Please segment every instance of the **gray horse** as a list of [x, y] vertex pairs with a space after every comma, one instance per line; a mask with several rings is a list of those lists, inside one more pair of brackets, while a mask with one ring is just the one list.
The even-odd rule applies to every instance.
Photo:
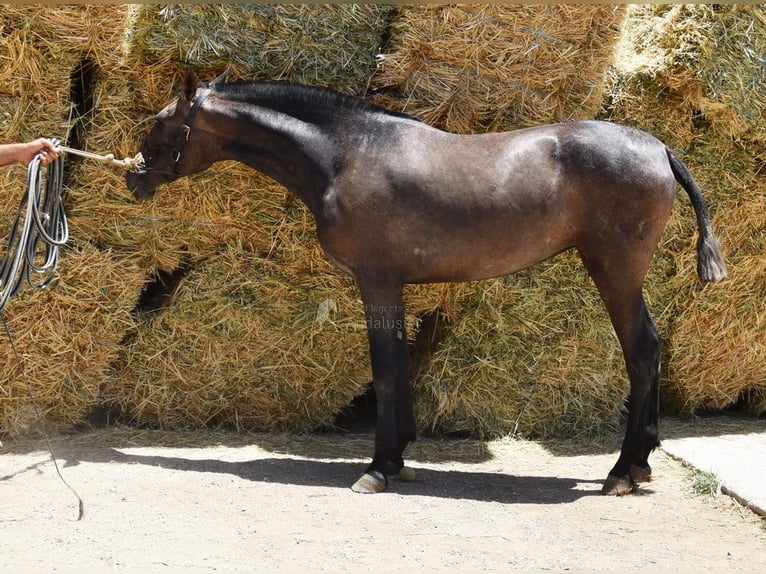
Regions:
[[606, 122], [588, 121], [557, 124], [503, 133], [457, 135], [441, 131], [411, 118], [329, 90], [285, 83], [226, 83], [225, 74], [206, 85], [189, 71], [178, 99], [160, 111], [141, 149], [146, 166], [127, 175], [127, 184], [137, 198], [151, 198], [158, 186], [205, 169], [219, 160], [237, 160], [275, 179], [300, 198], [315, 216], [318, 240], [329, 258], [356, 280], [364, 303], [378, 413], [373, 461], [352, 488], [360, 493], [385, 490], [388, 475], [402, 470], [405, 447], [417, 437], [409, 380], [409, 360], [402, 294], [403, 284], [470, 281], [510, 274], [571, 248], [576, 249], [601, 295], [622, 348], [630, 382], [627, 428], [619, 457], [602, 487], [605, 494], [626, 494], [651, 477], [648, 455], [659, 445], [658, 413], [661, 340], [642, 296], [642, 284], [675, 200], [677, 182], [688, 192], [698, 222], [698, 271], [701, 281], [719, 281], [727, 275], [720, 248], [712, 232], [707, 206], [687, 167], [661, 141], [646, 133]]

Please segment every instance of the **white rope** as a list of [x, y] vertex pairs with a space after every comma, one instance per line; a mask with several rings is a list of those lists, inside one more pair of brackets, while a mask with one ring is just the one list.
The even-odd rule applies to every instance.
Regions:
[[113, 154], [102, 155], [90, 152], [75, 149], [59, 145], [57, 149], [64, 152], [69, 153], [83, 157], [100, 161], [107, 162], [135, 171], [143, 169], [144, 162], [141, 152], [137, 153], [133, 158], [125, 158], [121, 160], [115, 159]]
[[[58, 249], [68, 241], [68, 227], [62, 199], [63, 158], [59, 157], [48, 165], [45, 187], [41, 185], [43, 180], [41, 158], [39, 154], [28, 165], [27, 191], [21, 203], [9, 234], [5, 253], [0, 253], [0, 314], [8, 301], [19, 289], [24, 278], [34, 287], [41, 289], [51, 283], [54, 278], [58, 262]], [[52, 141], [58, 150], [96, 160], [111, 163], [135, 171], [144, 169], [143, 158], [139, 152], [135, 157], [115, 160], [113, 154], [101, 155], [62, 146], [54, 137]]]
[[[69, 238], [68, 227], [61, 195], [63, 176], [63, 157], [58, 157], [48, 165], [46, 177], [42, 176], [42, 161], [39, 153], [29, 164], [26, 193], [20, 204], [9, 235], [6, 252], [0, 259], [0, 318], [18, 367], [18, 376], [23, 382], [38, 421], [41, 425], [51, 459], [60, 480], [71, 491], [78, 501], [78, 521], [84, 517], [84, 502], [77, 492], [65, 479], [54, 454], [48, 432], [30, 385], [21, 356], [18, 352], [4, 313], [4, 308], [9, 299], [17, 292], [25, 278], [34, 288], [43, 289], [53, 281], [58, 263], [58, 249], [66, 244]], [[54, 138], [51, 142], [57, 147], [59, 141]]]
[[0, 259], [0, 314], [8, 301], [18, 290], [25, 277], [31, 286], [41, 289], [45, 287], [53, 280], [58, 262], [58, 249], [68, 241], [68, 227], [61, 197], [61, 191], [63, 175], [63, 160], [60, 156], [49, 165], [45, 185], [42, 186], [42, 173], [41, 158], [39, 154], [29, 163], [28, 170], [27, 189], [9, 233], [6, 251]]

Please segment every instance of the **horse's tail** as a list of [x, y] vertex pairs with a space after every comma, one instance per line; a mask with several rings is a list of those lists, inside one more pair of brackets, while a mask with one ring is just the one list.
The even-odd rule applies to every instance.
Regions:
[[666, 148], [667, 154], [672, 172], [676, 180], [685, 190], [689, 196], [695, 212], [699, 231], [699, 235], [697, 243], [697, 250], [698, 256], [697, 269], [700, 280], [704, 282], [715, 282], [724, 279], [727, 274], [726, 267], [719, 243], [713, 235], [708, 208], [700, 189], [685, 165], [672, 151]]

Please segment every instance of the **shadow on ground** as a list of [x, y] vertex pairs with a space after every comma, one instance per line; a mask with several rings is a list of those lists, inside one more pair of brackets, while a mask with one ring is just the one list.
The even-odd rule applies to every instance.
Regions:
[[[49, 440], [57, 454], [78, 451], [78, 445], [93, 447], [129, 448], [148, 447], [208, 448], [216, 446], [235, 447], [254, 445], [274, 454], [320, 459], [355, 459], [368, 460], [372, 455], [374, 444], [374, 430], [347, 432], [326, 432], [299, 434], [283, 433], [237, 432], [210, 430], [171, 431], [138, 429], [127, 427], [110, 427], [77, 433], [57, 435]], [[426, 436], [408, 447], [404, 457], [410, 462], [433, 463], [456, 462], [474, 464], [488, 461], [493, 457], [490, 446], [494, 441]], [[664, 417], [660, 423], [661, 438], [675, 438], [743, 434], [766, 431], [766, 422], [763, 418], [727, 415], [687, 419]], [[622, 439], [622, 430], [589, 437], [567, 438], [547, 438], [534, 441], [555, 456], [569, 457], [618, 453]], [[38, 436], [5, 441], [0, 448], [0, 455], [5, 452], [21, 454], [48, 449], [44, 438]]]
[[[309, 460], [292, 458], [264, 458], [245, 461], [228, 461], [210, 458], [199, 459], [176, 456], [148, 455], [122, 452], [112, 447], [83, 448], [60, 448], [56, 455], [65, 470], [83, 463], [143, 465], [175, 471], [232, 475], [249, 481], [304, 486], [348, 489], [351, 479], [363, 471], [364, 465], [354, 461]], [[601, 481], [577, 478], [542, 476], [519, 476], [511, 474], [460, 470], [438, 470], [413, 466], [418, 472], [418, 481], [405, 483], [391, 479], [388, 491], [403, 495], [497, 502], [501, 503], [550, 504], [569, 503], [587, 496], [599, 495]], [[50, 461], [46, 459], [6, 476], [0, 476], [0, 482], [27, 472], [34, 472]], [[641, 494], [651, 494], [647, 488]]]

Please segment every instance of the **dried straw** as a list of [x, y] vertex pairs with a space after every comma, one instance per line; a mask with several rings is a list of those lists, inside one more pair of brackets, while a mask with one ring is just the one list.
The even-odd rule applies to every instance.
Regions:
[[222, 252], [195, 267], [182, 282], [169, 309], [144, 318], [130, 344], [123, 349], [121, 364], [109, 388], [111, 400], [136, 423], [169, 428], [212, 426], [268, 430], [308, 430], [331, 423], [335, 414], [361, 392], [369, 378], [363, 311], [351, 279], [340, 284], [327, 270], [328, 264], [314, 244], [304, 240], [304, 232], [297, 226], [283, 228], [268, 257], [261, 257], [230, 243]]
[[63, 139], [68, 133], [70, 113], [70, 76], [73, 70], [84, 58], [89, 58], [98, 66], [110, 64], [115, 45], [121, 44], [127, 7], [103, 6], [61, 6], [53, 8], [45, 5], [6, 5], [0, 16], [0, 130], [7, 141], [24, 141], [40, 136], [57, 136]]
[[62, 250], [57, 280], [45, 290], [39, 291], [27, 287], [5, 308], [5, 316], [22, 364], [18, 363], [4, 334], [0, 343], [2, 362], [0, 369], [6, 376], [0, 391], [0, 435], [16, 435], [40, 429], [43, 422], [39, 420], [38, 414], [49, 428], [62, 429], [85, 422], [88, 413], [100, 403], [100, 388], [108, 379], [112, 363], [117, 357], [118, 345], [133, 324], [131, 313], [140, 287], [140, 275], [132, 272], [133, 264], [87, 244], [78, 243]]
[[760, 165], [750, 150], [728, 144], [698, 146], [689, 162], [704, 189], [716, 197], [715, 225], [721, 232], [721, 241], [725, 249], [730, 277], [725, 283], [700, 289], [695, 282], [693, 250], [686, 247], [676, 258], [677, 274], [668, 281], [667, 289], [675, 294], [666, 311], [669, 320], [666, 367], [668, 382], [665, 404], [670, 409], [687, 414], [702, 410], [721, 410], [754, 399], [758, 402], [750, 407], [756, 413], [763, 412], [763, 401], [758, 399], [766, 390], [766, 318], [762, 303], [766, 295], [766, 260], [763, 255], [766, 244], [766, 182]]
[[630, 7], [621, 41], [617, 47], [609, 92], [623, 121], [632, 121], [658, 133], [685, 147], [690, 145], [694, 124], [707, 121], [722, 140], [735, 139], [763, 141], [766, 131], [763, 111], [766, 107], [766, 72], [763, 65], [763, 55], [766, 51], [766, 12], [762, 6], [736, 5], [644, 5]]
[[376, 98], [378, 102], [415, 115], [428, 123], [454, 132], [497, 131], [541, 123], [593, 117], [599, 107], [604, 84], [604, 76], [625, 10], [623, 6], [601, 5], [493, 5], [448, 6], [420, 5], [400, 8], [394, 25], [388, 54], [382, 55], [380, 67], [372, 80], [372, 86], [383, 93]]
[[[12, 300], [4, 312], [23, 363], [23, 376], [6, 339], [0, 345], [5, 348], [0, 412], [0, 434], [18, 434], [40, 428], [38, 414], [50, 427], [61, 428], [82, 423], [90, 409], [98, 404], [100, 388], [117, 353], [118, 344], [132, 324], [130, 314], [143, 282], [143, 275], [130, 259], [97, 249], [84, 238], [74, 236], [62, 252], [57, 281], [43, 292], [34, 292], [28, 287]], [[2, 141], [26, 141], [39, 136], [57, 137], [66, 141], [71, 125], [70, 85], [72, 72], [86, 59], [98, 65], [106, 65], [121, 42], [126, 12], [125, 7], [5, 5], [0, 16], [0, 128]], [[0, 229], [8, 230], [26, 184], [26, 169], [18, 166], [4, 169], [0, 183]]]
[[291, 5], [217, 5], [200, 4], [196, 5], [174, 5], [164, 7], [143, 5], [135, 6], [131, 50], [140, 61], [149, 63], [170, 60], [200, 68], [220, 69], [231, 63], [233, 75], [244, 79], [276, 79], [324, 86], [352, 94], [363, 94], [375, 66], [375, 56], [379, 50], [392, 7], [388, 5], [365, 4]]
[[577, 256], [571, 252], [509, 277], [474, 284], [474, 295], [432, 358], [428, 371], [415, 384], [418, 424], [426, 430], [495, 437], [517, 432], [526, 436], [544, 436], [564, 432], [571, 434], [594, 432], [617, 424], [628, 387], [621, 352], [602, 303]]
[[[30, 385], [46, 420], [58, 425], [76, 424], [101, 401], [142, 425], [182, 428], [205, 425], [268, 430], [306, 430], [325, 425], [367, 385], [369, 369], [361, 303], [352, 280], [334, 268], [320, 252], [309, 212], [276, 184], [238, 164], [223, 163], [196, 177], [175, 182], [149, 202], [135, 202], [126, 191], [122, 170], [82, 161], [72, 167], [67, 202], [75, 244], [65, 252], [58, 286], [41, 293], [26, 293], [9, 307], [9, 319], [25, 358]], [[764, 286], [763, 80], [764, 22], [762, 7], [648, 6], [625, 7], [577, 5], [536, 6], [485, 5], [398, 7], [389, 49], [372, 81], [373, 99], [452, 131], [472, 132], [594, 116], [603, 97], [604, 77], [621, 22], [625, 20], [602, 116], [648, 128], [679, 149], [703, 188], [724, 246], [732, 280], [700, 290], [694, 274], [694, 222], [687, 201], [679, 202], [647, 280], [647, 298], [666, 342], [663, 407], [688, 412], [743, 402], [755, 414], [766, 409]], [[324, 85], [352, 94], [365, 94], [392, 8], [380, 5], [288, 6], [137, 6], [7, 6], [0, 17], [0, 128], [6, 141], [68, 133], [70, 73], [86, 56], [99, 68], [86, 144], [91, 151], [132, 157], [154, 114], [174, 97], [174, 83], [188, 65], [210, 79], [231, 62], [234, 79], [279, 79]], [[407, 287], [411, 336], [417, 336], [418, 316], [439, 310], [452, 321], [414, 388], [420, 428], [489, 436], [516, 431], [529, 435], [588, 432], [617, 424], [627, 387], [620, 351], [599, 298], [574, 255], [568, 254], [510, 278], [473, 284]], [[189, 270], [165, 310], [149, 315], [130, 314], [146, 278], [186, 266]], [[18, 381], [3, 386], [0, 419], [4, 432], [18, 434], [35, 423]], [[0, 214], [8, 222], [25, 179], [21, 169], [1, 173], [5, 203]]]

